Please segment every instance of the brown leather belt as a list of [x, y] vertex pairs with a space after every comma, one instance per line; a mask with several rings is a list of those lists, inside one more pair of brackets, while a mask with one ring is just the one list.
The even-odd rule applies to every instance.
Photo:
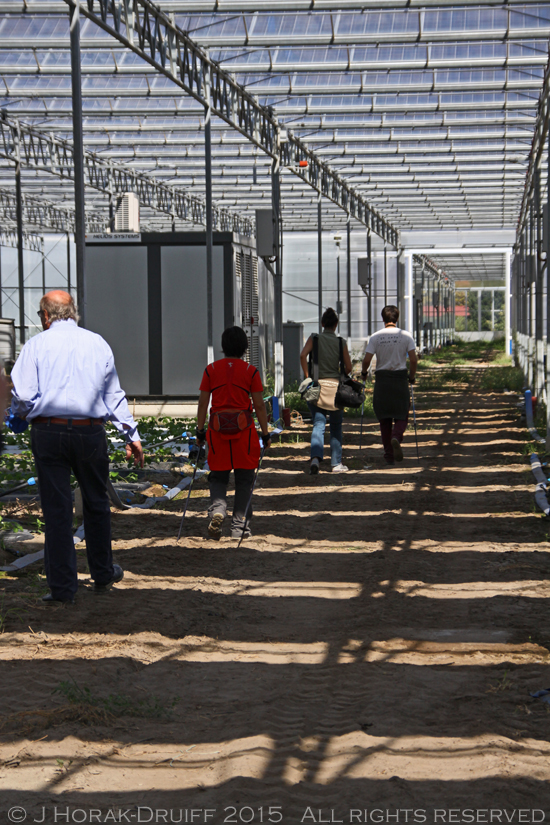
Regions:
[[89, 418], [85, 419], [75, 419], [51, 417], [46, 417], [40, 416], [33, 419], [31, 423], [39, 422], [51, 424], [60, 424], [74, 426], [87, 426], [100, 424], [102, 425], [105, 423], [103, 419], [93, 419]]

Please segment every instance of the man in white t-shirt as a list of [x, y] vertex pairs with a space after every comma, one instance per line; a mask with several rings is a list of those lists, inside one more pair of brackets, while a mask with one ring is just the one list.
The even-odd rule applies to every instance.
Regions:
[[[401, 444], [407, 424], [410, 401], [408, 383], [414, 384], [417, 362], [414, 339], [411, 334], [404, 330], [398, 329], [399, 309], [393, 305], [386, 305], [381, 312], [385, 327], [372, 335], [367, 345], [362, 365], [362, 377], [366, 378], [367, 372], [373, 357], [376, 356], [375, 380], [373, 403], [375, 413], [379, 421], [386, 463], [390, 466], [403, 459]], [[407, 355], [411, 364], [407, 374]]]

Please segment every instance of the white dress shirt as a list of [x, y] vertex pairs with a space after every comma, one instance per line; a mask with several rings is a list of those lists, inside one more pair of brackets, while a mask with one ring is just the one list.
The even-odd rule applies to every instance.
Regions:
[[78, 326], [74, 319], [54, 321], [48, 329], [30, 339], [24, 346], [11, 372], [11, 379], [14, 385], [12, 407], [14, 413], [31, 421], [38, 417], [89, 418], [112, 420], [118, 430], [123, 433], [128, 441], [140, 441], [136, 423], [130, 413], [125, 395], [120, 385], [111, 348], [101, 336]]

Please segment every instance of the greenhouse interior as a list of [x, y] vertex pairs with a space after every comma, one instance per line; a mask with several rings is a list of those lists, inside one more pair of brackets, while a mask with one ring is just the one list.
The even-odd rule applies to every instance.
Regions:
[[[544, 604], [549, 595], [550, 351], [550, 2], [523, 0], [151, 0], [0, 0], [0, 352], [6, 412], [0, 470], [0, 782], [8, 822], [409, 823], [550, 822], [549, 637]], [[49, 391], [37, 378], [30, 401], [21, 400], [22, 371], [34, 369], [50, 330], [44, 296], [66, 294], [80, 329], [104, 339], [128, 418], [52, 408], [33, 417]], [[74, 426], [107, 426], [103, 507], [110, 511], [114, 572], [105, 586], [94, 574], [92, 504], [81, 469], [68, 469], [71, 569], [79, 596], [55, 597], [52, 490], [39, 450], [40, 426]], [[259, 432], [256, 463], [221, 465], [219, 415], [246, 412], [249, 441]], [[215, 405], [211, 365], [241, 358], [257, 378], [246, 388], [246, 409]], [[379, 350], [390, 326], [408, 343], [398, 367]], [[221, 336], [237, 327], [247, 335], [241, 356]], [[325, 331], [339, 336], [330, 370]], [[338, 384], [325, 408], [323, 380]], [[226, 440], [241, 438], [242, 421]]]

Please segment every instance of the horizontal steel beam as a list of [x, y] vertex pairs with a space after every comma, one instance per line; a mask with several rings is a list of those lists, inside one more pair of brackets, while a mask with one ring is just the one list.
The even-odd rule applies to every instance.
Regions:
[[[332, 72], [419, 72], [464, 71], [469, 73], [489, 69], [497, 71], [522, 71], [547, 65], [546, 55], [533, 51], [517, 57], [509, 57], [503, 44], [503, 55], [468, 58], [433, 58], [428, 55], [414, 58], [391, 59], [382, 57], [368, 59], [356, 57], [354, 48], [328, 47], [326, 59], [307, 59], [307, 49], [296, 47], [297, 56], [293, 59], [289, 58], [290, 49], [284, 49], [278, 46], [261, 51], [262, 58], [251, 61], [242, 60], [242, 53], [239, 48], [234, 56], [222, 54], [221, 60], [231, 72], [248, 75], [262, 72], [279, 77], [283, 74], [324, 74]], [[64, 40], [52, 42], [48, 38], [14, 39], [10, 37], [0, 41], [0, 50], [14, 55], [13, 65], [5, 59], [0, 70], [3, 75], [20, 75], [63, 76], [70, 72], [70, 66], [51, 61], [47, 59], [59, 51], [66, 51], [67, 45]], [[91, 76], [100, 75], [137, 75], [154, 73], [155, 68], [147, 64], [140, 66], [125, 60], [125, 50], [122, 44], [99, 47], [95, 39], [82, 41], [82, 74]], [[100, 50], [109, 55], [112, 63], [96, 64], [94, 58]], [[32, 45], [32, 58], [27, 65], [23, 64], [19, 56]], [[430, 51], [430, 46], [422, 48], [425, 53]], [[283, 53], [283, 59], [277, 60], [279, 52]]]
[[398, 246], [400, 233], [381, 216], [372, 210], [362, 196], [352, 190], [327, 164], [322, 162], [297, 138], [289, 133], [286, 142], [281, 145], [279, 124], [273, 110], [259, 105], [257, 98], [241, 87], [229, 73], [220, 68], [189, 36], [176, 26], [170, 18], [148, 0], [133, 0], [133, 4], [120, 3], [115, 0], [88, 0], [85, 5], [76, 0], [65, 0], [69, 6], [79, 3], [81, 13], [156, 68], [160, 72], [230, 125], [278, 161], [281, 152], [287, 159], [304, 160], [307, 153], [308, 173], [299, 175], [306, 182], [374, 231], [394, 246]]
[[[468, 195], [468, 204], [473, 205], [484, 200], [489, 201], [497, 208], [505, 208], [516, 212], [521, 202], [521, 186], [503, 188], [497, 180], [488, 184], [462, 183], [463, 189], [457, 188], [454, 182], [450, 182], [440, 190], [435, 190], [424, 184], [409, 184], [403, 181], [392, 181], [383, 187], [372, 184], [369, 193], [375, 202], [383, 204], [391, 212], [405, 212], [416, 204], [421, 208], [429, 208], [430, 204], [436, 204], [439, 209], [445, 210], [447, 205], [451, 209], [461, 208], [465, 205], [464, 196]], [[235, 195], [220, 198], [225, 205], [234, 204], [245, 212], [254, 208], [254, 204], [264, 204], [269, 200], [263, 195], [244, 187], [238, 189], [238, 181], [230, 182], [231, 189], [235, 191]], [[316, 198], [304, 198], [301, 189], [284, 187], [285, 209], [298, 205], [305, 210], [315, 208]], [[50, 199], [55, 197], [55, 192], [41, 185], [40, 180], [40, 192]], [[105, 208], [105, 203], [99, 200], [91, 200], [95, 210]], [[155, 212], [142, 212], [149, 215], [151, 220], [155, 220]], [[8, 183], [8, 179], [0, 176], [0, 180], [4, 186]], [[221, 188], [215, 188], [219, 193], [223, 195]]]
[[211, 36], [203, 35], [196, 40], [203, 49], [240, 48], [254, 49], [275, 46], [297, 48], [306, 41], [309, 46], [342, 46], [347, 47], [376, 45], [380, 43], [390, 46], [406, 46], [417, 43], [433, 44], [454, 43], [500, 43], [542, 39], [550, 36], [550, 26], [537, 27], [511, 30], [508, 34], [506, 28], [436, 31], [427, 32], [414, 29], [408, 32], [388, 32], [380, 33], [373, 25], [373, 32], [336, 35], [329, 34], [317, 35], [313, 34], [281, 35], [280, 39], [275, 35], [259, 35], [246, 37], [245, 33], [241, 35]]
[[[313, 0], [275, 0], [270, 0], [269, 9], [274, 12], [288, 11], [295, 12], [301, 11], [308, 12], [338, 11], [343, 9], [387, 11], [413, 8], [417, 9], [438, 7], [467, 8], [499, 8], [508, 9], [510, 4], [502, 0]], [[163, 0], [163, 10], [167, 13], [189, 13], [194, 15], [230, 12], [265, 13], [266, 5], [259, 0]], [[11, 14], [61, 14], [64, 6], [61, 0], [0, 0], [0, 13]], [[518, 5], [540, 5], [542, 0], [523, 0]]]
[[424, 247], [411, 249], [407, 248], [407, 252], [411, 252], [413, 255], [430, 254], [439, 256], [444, 255], [460, 256], [481, 255], [505, 255], [510, 252], [512, 246], [488, 246], [448, 247], [424, 246]]
[[[31, 225], [52, 231], [65, 232], [75, 232], [75, 215], [73, 209], [42, 200], [27, 194], [23, 194], [22, 199], [24, 225]], [[0, 189], [0, 215], [4, 221], [16, 222], [16, 213], [17, 203], [15, 193], [7, 189]], [[86, 226], [88, 232], [99, 232], [104, 231], [108, 220], [106, 215], [88, 210], [86, 214]]]
[[[320, 150], [324, 147], [330, 147], [330, 151], [334, 151], [337, 144], [342, 149], [349, 145], [352, 153], [365, 151], [370, 144], [374, 152], [379, 151], [378, 143], [382, 143], [380, 154], [389, 154], [413, 151], [413, 147], [402, 148], [409, 142], [440, 141], [451, 144], [444, 147], [444, 151], [451, 153], [455, 145], [463, 151], [472, 151], [470, 144], [477, 141], [483, 147], [483, 141], [516, 141], [521, 142], [523, 152], [531, 143], [535, 123], [532, 128], [513, 126], [498, 128], [492, 127], [491, 131], [482, 130], [482, 123], [479, 131], [471, 127], [462, 132], [462, 127], [442, 126], [437, 132], [433, 127], [422, 134], [420, 130], [407, 133], [400, 126], [400, 131], [387, 127], [365, 134], [361, 134], [343, 129], [317, 129], [305, 132], [303, 137], [311, 144], [320, 144]], [[169, 160], [174, 149], [183, 148], [179, 155], [194, 156], [202, 155], [200, 130], [183, 130], [177, 126], [172, 130], [166, 127], [150, 125], [134, 130], [113, 123], [110, 127], [89, 128], [85, 122], [84, 129], [88, 136], [88, 144], [100, 146], [127, 146], [131, 134], [132, 146], [162, 145], [164, 149], [163, 159]], [[243, 141], [234, 134], [228, 134], [220, 130], [215, 130], [212, 139], [212, 146], [226, 152], [229, 157], [235, 154], [235, 148], [243, 146]], [[428, 157], [431, 149], [422, 144], [419, 151]], [[68, 124], [58, 125], [58, 132], [69, 132]], [[434, 154], [440, 154], [440, 147], [433, 147]], [[252, 150], [245, 156], [251, 159], [255, 157]], [[163, 135], [160, 142], [157, 132]], [[137, 157], [137, 152], [129, 152]], [[297, 138], [300, 133], [294, 133]]]
[[[351, 176], [378, 171], [413, 168], [426, 164], [439, 166], [457, 164], [464, 168], [473, 163], [487, 168], [494, 163], [509, 171], [524, 173], [529, 159], [524, 156], [530, 135], [525, 135], [522, 140], [513, 140], [511, 136], [501, 137], [498, 144], [487, 146], [481, 142], [460, 144], [454, 139], [451, 146], [444, 142], [427, 150], [424, 145], [402, 147], [395, 141], [387, 142], [382, 145], [372, 144], [366, 139], [339, 143], [337, 148], [327, 135], [325, 146], [318, 147], [317, 154], [321, 157], [325, 152], [333, 158], [333, 165]], [[106, 146], [111, 149], [110, 158], [124, 158], [139, 164], [140, 169], [149, 168], [167, 172], [171, 178], [204, 173], [200, 144], [179, 140], [175, 135], [172, 141], [162, 142], [171, 150], [162, 161], [151, 157], [147, 146], [158, 145], [158, 141], [150, 138], [141, 139], [139, 133], [132, 137], [133, 149], [127, 149], [128, 137], [119, 137], [116, 133], [103, 139], [85, 129], [87, 147], [94, 151], [105, 151]], [[255, 168], [257, 178], [268, 175], [271, 169], [263, 156], [259, 158], [251, 153], [240, 153], [236, 156], [233, 147], [221, 140], [213, 139], [213, 157], [224, 166], [214, 173], [214, 177], [227, 175], [228, 171], [235, 174], [248, 174], [252, 180]], [[178, 168], [170, 175], [169, 162], [178, 161]], [[66, 130], [57, 129], [58, 133]]]
[[[285, 99], [283, 103], [278, 104], [277, 117], [322, 114], [371, 113], [418, 112], [448, 112], [537, 109], [538, 95], [522, 95], [516, 99], [511, 99], [503, 93], [498, 93], [501, 99], [488, 102], [481, 90], [461, 90], [467, 100], [462, 102], [457, 100], [457, 94], [450, 94], [447, 100], [444, 93], [423, 93], [424, 100], [407, 101], [407, 92], [401, 92], [397, 89], [387, 89], [374, 95], [365, 95], [368, 103], [361, 103], [356, 100], [351, 103], [333, 102], [330, 95], [326, 95], [317, 86], [315, 95], [309, 87], [305, 105], [293, 99], [287, 100], [287, 95], [276, 95]], [[138, 99], [143, 102], [143, 114], [156, 112], [157, 102], [169, 100], [173, 102], [172, 112], [197, 115], [202, 110], [192, 98], [179, 99], [180, 107], [175, 103], [173, 90], [144, 84], [141, 88], [131, 88], [115, 85], [106, 78], [105, 87], [83, 88], [83, 100], [107, 99], [113, 107], [113, 114], [124, 114], [124, 108], [117, 109], [119, 99], [123, 100]], [[71, 98], [70, 84], [63, 88], [53, 83], [48, 87], [37, 74], [36, 86], [30, 84], [28, 78], [25, 87], [12, 88], [5, 80], [6, 92], [0, 95], [0, 100], [11, 97], [21, 100], [28, 98], [45, 100]]]
[[[17, 248], [18, 244], [18, 234], [16, 228], [5, 227], [0, 229], [0, 246], [3, 246]], [[23, 234], [23, 246], [28, 250], [41, 253], [43, 240], [42, 236], [24, 231]]]
[[[437, 43], [510, 42], [547, 38], [550, 34], [550, 26], [530, 27], [511, 29], [501, 28], [470, 30], [425, 31], [422, 26], [406, 31], [387, 31], [381, 32], [374, 21], [370, 31], [360, 32], [346, 29], [345, 33], [341, 34], [329, 32], [322, 34], [306, 32], [294, 35], [284, 33], [278, 38], [275, 34], [261, 35], [248, 34], [231, 35], [199, 34], [196, 42], [203, 48], [213, 49], [234, 47], [247, 48], [254, 48], [280, 46], [297, 47], [305, 43], [309, 46], [340, 46], [349, 47], [382, 43], [394, 46], [421, 43]], [[341, 19], [346, 13], [338, 15]]]
[[[349, 81], [345, 86], [337, 81], [343, 76], [337, 72], [332, 72], [334, 83], [324, 82], [322, 87], [324, 94], [378, 94], [391, 93], [397, 85], [401, 94], [436, 93], [462, 92], [466, 86], [470, 90], [484, 93], [540, 90], [542, 78], [537, 76], [510, 79], [506, 76], [495, 80], [484, 79], [477, 81], [456, 79], [452, 81], [440, 80], [436, 72], [422, 72], [422, 78], [415, 82], [414, 72], [407, 72], [407, 81], [396, 79], [395, 84], [391, 83], [391, 72], [385, 73], [384, 78], [372, 79], [367, 74], [353, 73], [353, 67], [347, 75]], [[258, 82], [256, 73], [253, 74], [255, 93], [259, 95], [272, 94], [275, 89], [277, 95], [288, 94], [300, 97], [307, 96], [312, 88], [300, 73], [297, 77], [290, 76], [288, 72], [281, 73], [271, 72], [264, 80]], [[87, 77], [100, 76], [105, 77], [138, 76], [144, 73], [134, 67], [113, 67], [109, 72], [103, 67], [82, 68], [82, 75], [84, 82]], [[0, 75], [6, 79], [37, 75], [36, 67], [7, 67], [3, 65]], [[41, 83], [50, 78], [61, 76], [70, 77], [72, 71], [68, 67], [44, 68], [40, 71]], [[281, 77], [285, 78], [285, 85], [281, 85]], [[246, 76], [241, 81], [247, 85]], [[330, 73], [326, 79], [330, 80]]]
[[[525, 177], [525, 165], [497, 156], [492, 157], [474, 156], [461, 157], [449, 153], [431, 157], [406, 158], [401, 155], [391, 155], [387, 157], [373, 158], [368, 162], [353, 163], [342, 156], [341, 173], [346, 175], [346, 180], [355, 179], [366, 183], [370, 178], [383, 180], [392, 178], [422, 174], [466, 174], [479, 180], [484, 180], [486, 176], [495, 173], [506, 174], [510, 181], [519, 181], [522, 188]], [[256, 187], [267, 183], [266, 170], [257, 170], [255, 184], [253, 180], [253, 164], [252, 159], [236, 161], [232, 158], [214, 153], [215, 160], [223, 163], [223, 169], [214, 176], [214, 182], [221, 186], [226, 181], [237, 179], [243, 185]], [[204, 170], [201, 164], [201, 160], [178, 153], [170, 157], [171, 162], [178, 162], [178, 176], [170, 175], [172, 182], [175, 176], [182, 186], [190, 186], [190, 183], [185, 184], [184, 179], [191, 181], [204, 181]], [[138, 161], [141, 171], [156, 170], [160, 173], [166, 173], [166, 166], [157, 166], [155, 161], [146, 161], [146, 154], [130, 154], [123, 151], [111, 153], [111, 158]]]
[[[84, 161], [87, 185], [105, 193], [111, 191], [115, 195], [130, 191], [137, 192], [141, 204], [179, 219], [205, 225], [206, 219], [205, 202], [181, 189], [159, 181], [154, 177], [86, 151], [84, 155]], [[9, 117], [2, 111], [0, 115], [0, 156], [15, 161], [15, 144], [17, 130], [21, 131], [21, 158], [24, 165], [53, 173], [59, 177], [72, 180], [74, 175], [73, 147], [72, 143], [36, 129]], [[252, 222], [215, 205], [213, 212], [215, 228], [233, 231], [243, 235], [254, 235], [254, 226]]]
[[[336, 29], [333, 33], [328, 25], [326, 33], [306, 32], [293, 35], [285, 32], [278, 36], [276, 33], [257, 35], [246, 33], [248, 26], [242, 25], [242, 34], [212, 35], [195, 32], [194, 44], [202, 49], [243, 48], [251, 49], [279, 47], [298, 48], [302, 45], [313, 46], [327, 46], [356, 47], [364, 45], [401, 45], [454, 43], [458, 41], [462, 43], [477, 43], [482, 42], [499, 43], [546, 39], [550, 34], [550, 25], [512, 28], [508, 31], [506, 27], [493, 28], [433, 31], [425, 31], [421, 25], [400, 31], [380, 31], [376, 19], [369, 30], [360, 32], [354, 29], [353, 25], [346, 26], [340, 35]], [[87, 48], [109, 49], [109, 39], [99, 37], [88, 40], [84, 37], [83, 42]], [[49, 48], [66, 48], [66, 41], [61, 37], [52, 36], [49, 40]], [[29, 42], [18, 38], [13, 38], [13, 48], [28, 48]], [[344, 12], [337, 15], [341, 19], [348, 17], [349, 13]], [[120, 18], [126, 17], [121, 3]], [[154, 37], [155, 22], [150, 27]], [[368, 12], [362, 15], [364, 19], [369, 16]], [[102, 4], [104, 0], [91, 0]], [[373, 16], [379, 16], [379, 12], [372, 12]], [[214, 22], [212, 27], [215, 32], [217, 27]], [[114, 0], [105, 0], [110, 3]]]
[[[344, 118], [337, 120], [338, 115], [308, 116], [299, 124], [299, 128], [333, 130], [346, 130], [355, 137], [354, 130], [361, 134], [366, 130], [383, 128], [404, 129], [462, 128], [473, 126], [501, 126], [505, 128], [526, 125], [535, 130], [536, 114], [534, 106], [532, 114], [502, 111], [485, 116], [453, 117], [444, 112], [439, 113], [430, 119], [419, 118], [415, 126], [415, 117], [397, 119], [395, 115], [377, 114], [367, 118], [358, 116], [356, 122]], [[83, 123], [85, 131], [105, 133], [125, 132], [142, 133], [161, 131], [168, 133], [202, 131], [203, 121], [197, 113], [166, 109], [150, 114], [139, 107], [99, 111], [85, 109]], [[17, 117], [46, 117], [55, 122], [56, 131], [71, 131], [71, 111], [17, 105]], [[228, 134], [227, 125], [218, 119], [213, 119], [211, 126], [213, 134]], [[134, 117], [135, 123], [117, 123], [117, 114], [126, 119]], [[166, 123], [166, 117], [172, 117], [172, 123]], [[247, 141], [242, 141], [243, 146], [249, 145]]]
[[[499, 182], [506, 188], [519, 192], [520, 199], [523, 189], [524, 175], [521, 169], [516, 172], [499, 168], [490, 168], [483, 172], [473, 171], [467, 167], [432, 169], [429, 165], [422, 169], [406, 168], [396, 164], [390, 169], [375, 174], [369, 171], [369, 167], [362, 168], [354, 167], [344, 167], [344, 171], [349, 171], [349, 177], [358, 180], [360, 191], [378, 189], [396, 184], [414, 187], [424, 184], [430, 186], [440, 183], [442, 190], [461, 180], [467, 185], [473, 186], [494, 185]], [[262, 191], [262, 186], [267, 180], [260, 181], [256, 184], [251, 180], [252, 176], [248, 170], [236, 170], [226, 169], [224, 173], [213, 178], [213, 185], [223, 191], [224, 187], [239, 187], [242, 192], [255, 191]], [[181, 171], [177, 179], [186, 187], [199, 184], [205, 179], [203, 170], [192, 168], [187, 172]], [[303, 189], [291, 178], [284, 176], [281, 183], [285, 190], [296, 190], [304, 200], [316, 199], [316, 195], [308, 190]], [[4, 174], [11, 182], [11, 174], [0, 166], [0, 177]], [[30, 170], [50, 172], [47, 168], [32, 166]], [[42, 186], [44, 178], [40, 177], [38, 185]], [[98, 185], [98, 191], [105, 193]], [[156, 210], [156, 203], [150, 207]], [[146, 178], [152, 177], [145, 172]], [[120, 189], [119, 191], [133, 191]]]

